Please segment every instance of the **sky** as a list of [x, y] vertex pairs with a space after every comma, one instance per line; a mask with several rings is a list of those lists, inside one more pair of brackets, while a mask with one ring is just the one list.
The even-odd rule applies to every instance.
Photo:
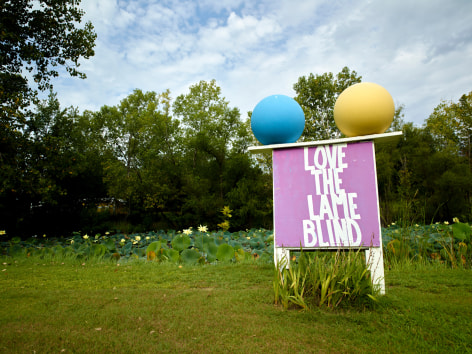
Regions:
[[169, 89], [173, 98], [189, 92], [189, 88], [202, 80], [208, 81], [215, 79], [230, 107], [238, 107], [244, 120], [262, 98], [273, 94], [296, 95], [293, 88], [299, 77], [330, 72], [337, 74], [345, 66], [361, 75], [364, 82], [374, 82], [386, 88], [392, 96], [396, 106], [404, 105], [404, 120], [421, 126], [441, 101], [455, 101], [472, 90], [472, 0], [196, 0], [192, 1], [182, 0], [82, 0], [80, 7], [85, 10], [84, 21], [91, 21], [97, 34], [95, 56], [88, 60], [81, 60], [80, 68], [88, 77], [84, 80], [63, 75], [53, 81], [61, 106], [96, 111], [105, 105], [114, 106], [136, 89], [160, 93]]

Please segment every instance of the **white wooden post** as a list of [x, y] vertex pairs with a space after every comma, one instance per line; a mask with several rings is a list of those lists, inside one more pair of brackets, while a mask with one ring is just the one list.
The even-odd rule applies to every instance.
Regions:
[[276, 267], [280, 269], [279, 264], [285, 260], [285, 268], [289, 268], [290, 257], [290, 253], [289, 249], [281, 247], [276, 247], [274, 241], [274, 262]]
[[382, 245], [379, 247], [374, 247], [370, 248], [365, 251], [366, 262], [367, 266], [371, 273], [371, 279], [374, 286], [379, 292], [381, 295], [385, 295], [385, 286], [384, 269], [383, 254]]

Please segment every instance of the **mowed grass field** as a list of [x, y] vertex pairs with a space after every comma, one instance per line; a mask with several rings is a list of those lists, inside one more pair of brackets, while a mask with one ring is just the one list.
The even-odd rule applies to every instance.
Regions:
[[274, 305], [273, 281], [274, 273], [273, 265], [254, 262], [231, 264], [183, 266], [138, 260], [124, 263], [97, 261], [80, 262], [75, 260], [54, 262], [31, 258], [2, 258], [0, 270], [0, 353], [150, 353], [163, 352], [186, 353], [294, 353], [437, 352], [472, 352], [472, 275], [469, 270], [448, 268], [443, 265], [412, 265], [386, 270], [386, 293], [373, 310], [337, 309], [322, 308], [309, 312], [296, 309], [283, 310], [281, 306]]

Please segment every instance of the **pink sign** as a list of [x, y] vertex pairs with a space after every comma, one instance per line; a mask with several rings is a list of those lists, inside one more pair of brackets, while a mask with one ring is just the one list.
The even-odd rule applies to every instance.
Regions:
[[273, 149], [274, 215], [276, 247], [301, 248], [339, 248], [380, 246], [380, 225], [374, 147], [373, 141], [356, 143], [324, 145], [319, 146], [279, 149]]

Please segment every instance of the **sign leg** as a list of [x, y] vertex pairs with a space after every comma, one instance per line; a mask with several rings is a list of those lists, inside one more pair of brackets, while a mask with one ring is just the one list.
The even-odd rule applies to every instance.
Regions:
[[288, 270], [289, 266], [290, 254], [290, 250], [282, 247], [276, 247], [274, 244], [274, 260], [275, 266], [279, 268], [279, 264], [284, 264], [285, 261], [285, 266]]
[[367, 267], [370, 269], [372, 282], [374, 286], [378, 289], [380, 294], [383, 295], [385, 294], [385, 284], [384, 271], [383, 254], [382, 247], [372, 247], [365, 251], [366, 261]]

